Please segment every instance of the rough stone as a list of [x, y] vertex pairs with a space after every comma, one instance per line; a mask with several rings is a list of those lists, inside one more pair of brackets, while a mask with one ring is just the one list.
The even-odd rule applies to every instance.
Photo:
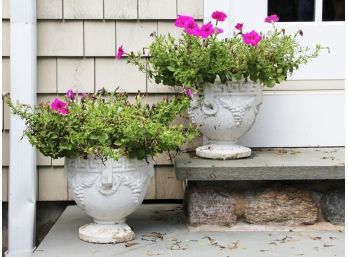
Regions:
[[345, 221], [345, 197], [344, 190], [333, 190], [335, 191], [330, 191], [326, 194], [324, 196], [322, 200], [322, 208], [324, 215], [327, 220], [333, 224], [338, 225], [343, 225]]
[[188, 187], [186, 191], [186, 212], [188, 216], [189, 220], [189, 224], [192, 226], [207, 225], [218, 225], [227, 226], [231, 225], [235, 223], [237, 219], [237, 215], [235, 213], [236, 200], [234, 194], [225, 189], [212, 188], [196, 187], [189, 188]]
[[316, 204], [318, 212], [318, 218], [317, 222], [326, 222], [326, 220], [323, 213], [321, 206], [322, 206], [322, 202], [323, 194], [322, 192], [314, 191], [309, 191], [311, 192], [311, 196]]
[[246, 205], [245, 197], [243, 193], [235, 193], [234, 196], [236, 203], [235, 207], [235, 211], [234, 211], [238, 218], [244, 217]]
[[293, 225], [308, 224], [314, 224], [318, 218], [318, 210], [316, 205], [309, 192], [304, 190], [299, 189], [292, 187], [278, 185], [276, 188], [268, 188], [250, 199], [248, 199], [245, 214], [245, 221], [254, 224], [272, 224], [272, 223]]

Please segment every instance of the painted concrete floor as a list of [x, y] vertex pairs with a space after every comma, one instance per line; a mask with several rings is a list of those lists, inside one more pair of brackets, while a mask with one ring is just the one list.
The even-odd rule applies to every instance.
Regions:
[[183, 214], [181, 205], [173, 204], [147, 204], [140, 207], [134, 214], [130, 215], [127, 222], [136, 234], [136, 239], [131, 242], [112, 245], [104, 245], [87, 243], [78, 239], [77, 231], [80, 226], [88, 223], [92, 220], [76, 206], [69, 206], [64, 212], [34, 253], [34, 257], [143, 257], [154, 256], [205, 257], [285, 257], [344, 257], [344, 234], [343, 230], [327, 231], [285, 231], [225, 231], [213, 232], [189, 230], [185, 224], [185, 218]]

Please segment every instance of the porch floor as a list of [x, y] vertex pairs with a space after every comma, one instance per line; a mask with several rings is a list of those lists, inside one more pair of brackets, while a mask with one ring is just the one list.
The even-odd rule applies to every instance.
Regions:
[[287, 228], [274, 226], [270, 227], [266, 232], [262, 226], [239, 225], [234, 228], [211, 228], [216, 232], [209, 232], [205, 229], [189, 228], [185, 225], [185, 218], [182, 212], [182, 206], [177, 204], [143, 204], [134, 214], [130, 215], [127, 222], [136, 234], [135, 241], [113, 245], [90, 244], [78, 239], [78, 228], [87, 223], [91, 222], [91, 218], [76, 206], [69, 206], [62, 215], [45, 238], [37, 248], [33, 256], [38, 257], [134, 257], [160, 256], [201, 257], [230, 257], [234, 256], [243, 257], [259, 256], [266, 257], [297, 257], [301, 256], [308, 257], [331, 257], [344, 255], [344, 233], [341, 227], [324, 225]]

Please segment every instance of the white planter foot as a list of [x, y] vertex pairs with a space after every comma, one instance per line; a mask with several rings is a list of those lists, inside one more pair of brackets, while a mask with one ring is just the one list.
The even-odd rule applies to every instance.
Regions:
[[196, 148], [196, 155], [203, 158], [214, 159], [227, 160], [232, 159], [236, 159], [248, 157], [251, 155], [251, 149], [240, 145], [234, 144], [209, 144]]
[[79, 228], [79, 238], [84, 241], [94, 243], [99, 243], [103, 244], [116, 243], [124, 242], [132, 240], [135, 238], [135, 234], [131, 229], [126, 223], [114, 224], [104, 224], [90, 223]]

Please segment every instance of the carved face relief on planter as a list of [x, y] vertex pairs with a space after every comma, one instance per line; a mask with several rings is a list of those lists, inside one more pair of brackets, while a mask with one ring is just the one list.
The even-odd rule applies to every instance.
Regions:
[[78, 158], [70, 159], [66, 158], [65, 165], [65, 175], [68, 181], [69, 187], [78, 206], [86, 212], [89, 216], [93, 217], [94, 222], [81, 227], [79, 230], [79, 237], [85, 241], [97, 243], [110, 243], [127, 241], [134, 239], [134, 233], [125, 222], [125, 218], [134, 211], [142, 202], [145, 196], [147, 187], [154, 172], [153, 164], [149, 163], [143, 160], [120, 158], [118, 161], [110, 160], [103, 162], [91, 155], [88, 159]]
[[218, 159], [235, 159], [250, 156], [251, 150], [245, 147], [237, 145], [237, 140], [249, 130], [255, 121], [256, 116], [258, 112], [259, 106], [262, 102], [262, 90], [259, 84], [249, 82], [245, 83], [237, 82], [234, 83], [230, 82], [225, 84], [220, 83], [208, 84], [204, 84], [204, 97], [193, 100], [189, 111], [189, 115], [193, 123], [197, 125], [202, 134], [208, 138], [208, 144], [196, 149], [196, 153], [199, 157]]

